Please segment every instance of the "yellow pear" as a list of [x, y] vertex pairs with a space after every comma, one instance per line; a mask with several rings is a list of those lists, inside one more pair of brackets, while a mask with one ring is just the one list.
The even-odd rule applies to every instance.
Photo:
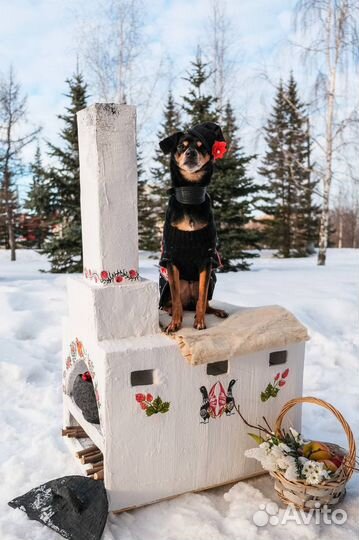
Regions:
[[336, 472], [337, 468], [338, 468], [336, 464], [333, 461], [329, 460], [325, 459], [327, 460], [323, 460], [323, 462], [325, 466], [328, 470], [332, 472]]
[[311, 446], [311, 450], [310, 452], [309, 459], [316, 461], [319, 461], [328, 460], [331, 458], [332, 454], [329, 448], [323, 443], [314, 441]]
[[307, 458], [309, 458], [310, 452], [311, 454], [312, 446], [312, 442], [307, 442], [303, 447], [303, 456]]

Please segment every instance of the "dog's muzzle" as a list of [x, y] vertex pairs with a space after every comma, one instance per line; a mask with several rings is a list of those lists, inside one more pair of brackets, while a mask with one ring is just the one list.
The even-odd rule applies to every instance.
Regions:
[[174, 187], [174, 193], [177, 201], [182, 204], [193, 205], [197, 205], [202, 204], [205, 200], [207, 191], [206, 190], [206, 186], [184, 186], [180, 187]]

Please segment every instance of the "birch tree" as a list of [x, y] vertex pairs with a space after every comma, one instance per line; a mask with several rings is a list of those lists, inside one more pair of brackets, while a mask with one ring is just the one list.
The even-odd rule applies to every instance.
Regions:
[[90, 80], [100, 99], [107, 101], [114, 101], [118, 103], [125, 103], [132, 100], [133, 84], [136, 62], [141, 53], [143, 45], [142, 33], [143, 21], [142, 12], [143, 4], [142, 0], [96, 0], [94, 12], [92, 14], [93, 19], [88, 20], [82, 15], [79, 46]]
[[212, 94], [216, 98], [218, 110], [224, 115], [225, 106], [230, 96], [230, 92], [235, 86], [235, 80], [236, 78], [234, 56], [239, 56], [234, 54], [235, 42], [232, 23], [227, 14], [225, 1], [210, 0], [210, 12], [207, 23], [207, 36], [205, 49], [205, 53], [210, 67], [212, 87]]
[[318, 265], [325, 265], [329, 234], [329, 222], [330, 200], [333, 178], [333, 165], [336, 153], [340, 147], [339, 140], [351, 122], [351, 114], [339, 122], [338, 117], [339, 77], [342, 72], [347, 72], [351, 61], [358, 52], [358, 22], [359, 4], [358, 0], [298, 0], [296, 8], [296, 23], [309, 39], [309, 44], [304, 47], [307, 56], [315, 60], [318, 66], [317, 88], [322, 90], [322, 102], [325, 118], [324, 141], [321, 147], [324, 153], [324, 165], [322, 173], [322, 207], [320, 223]]
[[143, 126], [150, 121], [154, 110], [158, 103], [155, 95], [158, 83], [162, 75], [163, 63], [162, 57], [154, 59], [146, 47], [145, 26], [145, 15], [146, 3], [142, 0], [92, 0], [91, 4], [92, 10], [88, 9], [87, 3], [83, 2], [83, 8], [77, 15], [79, 20], [78, 37], [78, 47], [87, 80], [93, 93], [102, 101], [133, 104], [138, 108], [138, 131], [142, 130]]
[[33, 130], [23, 135], [21, 128], [26, 119], [26, 111], [27, 97], [21, 94], [21, 89], [20, 84], [16, 81], [14, 71], [11, 65], [6, 77], [3, 77], [0, 83], [0, 168], [1, 190], [3, 201], [6, 225], [11, 256], [11, 261], [16, 261], [16, 255], [15, 220], [14, 210], [17, 197], [16, 180], [18, 176], [22, 171], [21, 153], [26, 146], [34, 141], [40, 130], [38, 129]]

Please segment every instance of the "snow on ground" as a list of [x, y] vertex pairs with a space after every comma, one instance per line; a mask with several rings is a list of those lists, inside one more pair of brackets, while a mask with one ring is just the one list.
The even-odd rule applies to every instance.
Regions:
[[[6, 506], [7, 501], [50, 479], [79, 472], [59, 434], [62, 420], [61, 391], [61, 317], [66, 313], [65, 276], [40, 273], [37, 269], [48, 268], [47, 261], [33, 251], [18, 251], [18, 262], [10, 263], [8, 252], [0, 251], [0, 381], [1, 395], [0, 418], [0, 540], [54, 540], [60, 536], [36, 522], [30, 522], [24, 513]], [[252, 271], [219, 275], [214, 298], [245, 306], [252, 306], [278, 303], [290, 309], [309, 329], [312, 338], [307, 347], [305, 370], [304, 393], [326, 399], [339, 408], [350, 423], [357, 436], [359, 432], [358, 359], [358, 274], [359, 250], [330, 250], [326, 267], [317, 267], [315, 258], [286, 260], [275, 259], [265, 254], [253, 264]], [[253, 522], [253, 515], [261, 505], [276, 500], [270, 478], [263, 477], [199, 494], [190, 494], [118, 516], [110, 515], [103, 540], [249, 540], [257, 538], [282, 540], [332, 538], [348, 540], [357, 536], [357, 499], [359, 488], [358, 478], [355, 474], [348, 487], [347, 497], [341, 506], [349, 515], [345, 525], [305, 525], [292, 522], [275, 526], [257, 527]], [[324, 409], [304, 407], [304, 431], [305, 436], [346, 444], [339, 424]], [[141, 258], [141, 275], [157, 280], [155, 261], [143, 254]]]

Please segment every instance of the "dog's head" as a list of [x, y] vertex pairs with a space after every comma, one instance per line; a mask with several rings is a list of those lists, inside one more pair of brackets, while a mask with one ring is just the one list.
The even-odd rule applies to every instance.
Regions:
[[212, 149], [215, 141], [224, 141], [222, 130], [217, 124], [208, 122], [196, 126], [186, 132], [177, 132], [166, 138], [160, 142], [160, 147], [165, 154], [171, 154], [172, 161], [179, 170], [180, 174], [187, 180], [192, 181], [200, 180], [206, 172], [206, 165], [211, 163], [214, 158]]

